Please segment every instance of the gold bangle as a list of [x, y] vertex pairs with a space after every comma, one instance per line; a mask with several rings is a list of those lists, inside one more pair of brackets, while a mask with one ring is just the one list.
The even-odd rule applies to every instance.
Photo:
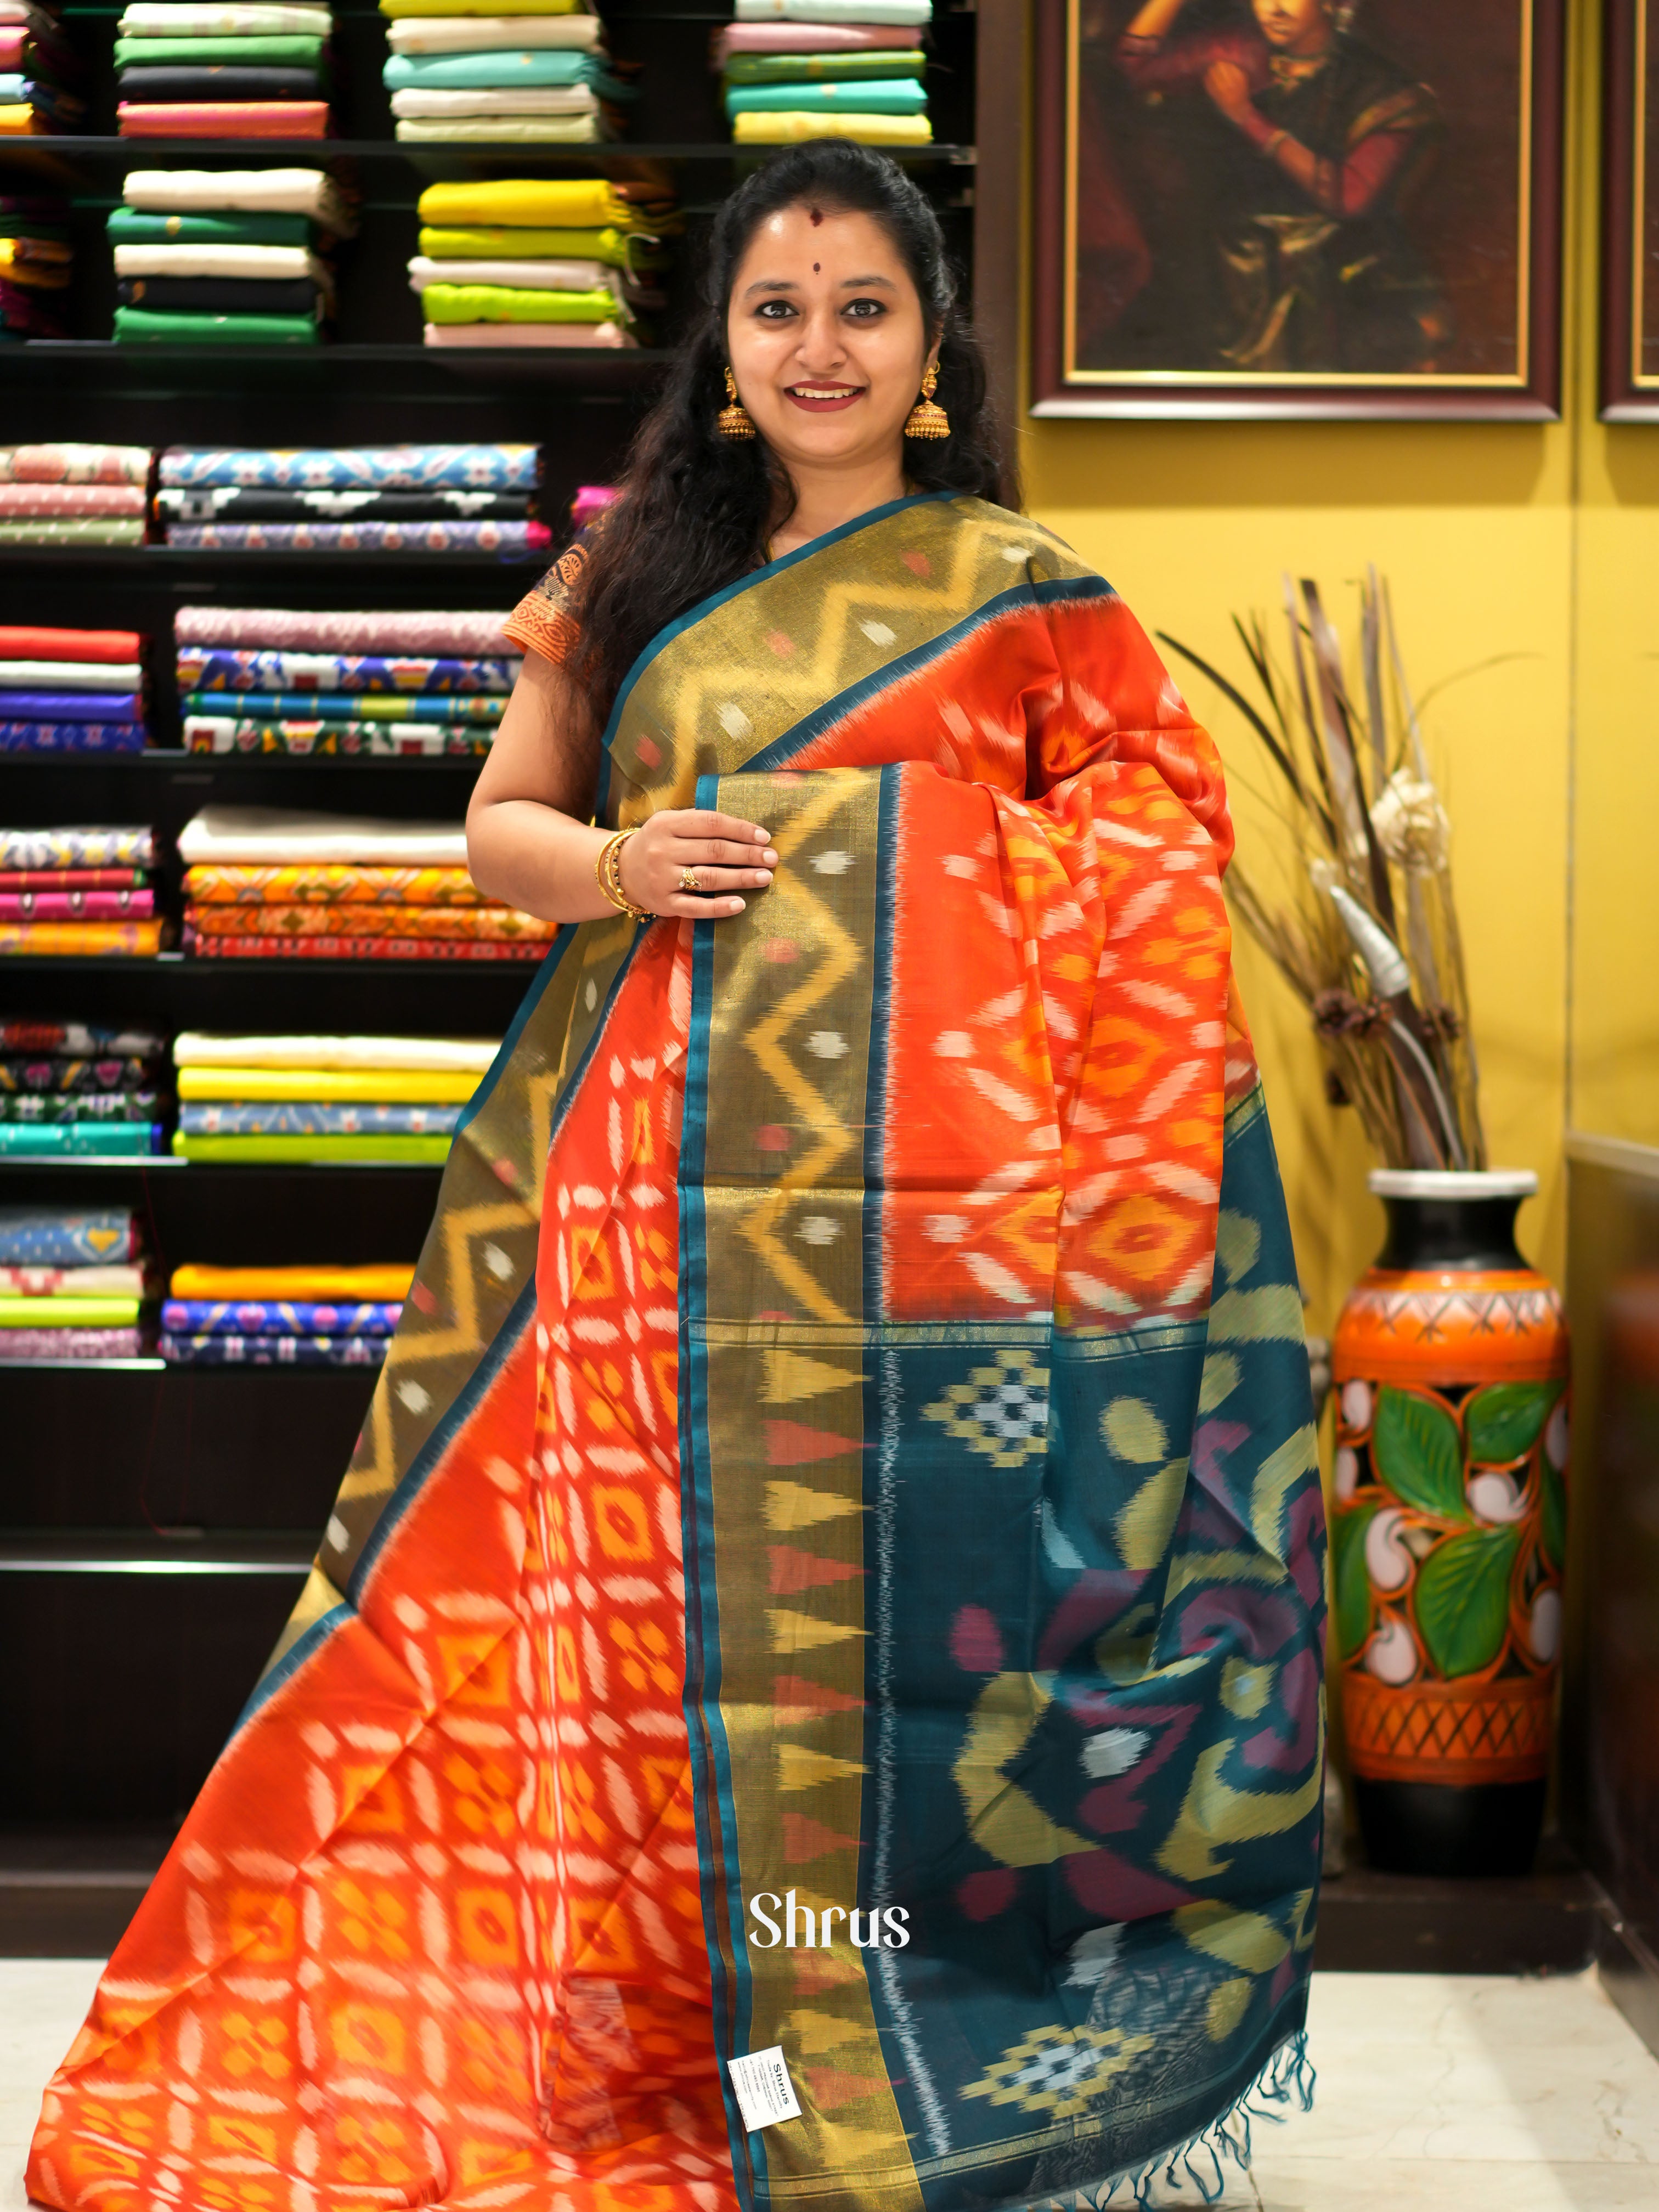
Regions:
[[620, 880], [619, 862], [622, 847], [636, 831], [633, 827], [614, 833], [600, 848], [595, 861], [596, 881], [601, 892], [612, 906], [636, 921], [653, 918], [648, 910], [635, 905], [624, 891]]

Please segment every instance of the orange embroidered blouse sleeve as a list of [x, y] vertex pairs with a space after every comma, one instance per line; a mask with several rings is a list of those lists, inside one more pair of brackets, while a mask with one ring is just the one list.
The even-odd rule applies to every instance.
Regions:
[[586, 546], [579, 540], [571, 544], [502, 623], [503, 633], [509, 640], [557, 665], [569, 661], [580, 635], [580, 621], [575, 611], [581, 576], [588, 558]]

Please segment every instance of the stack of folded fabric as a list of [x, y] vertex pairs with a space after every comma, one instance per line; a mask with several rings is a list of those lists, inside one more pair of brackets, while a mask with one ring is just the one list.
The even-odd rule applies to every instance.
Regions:
[[619, 488], [612, 486], [585, 485], [579, 487], [573, 499], [569, 512], [569, 526], [573, 536], [582, 532], [619, 497]]
[[[84, 1155], [144, 1155], [161, 1151], [165, 1134], [165, 1039], [151, 1031], [27, 1019], [0, 1019], [0, 1156], [49, 1158]], [[0, 893], [0, 912], [10, 908], [14, 895]]]
[[632, 65], [617, 64], [604, 52], [603, 27], [597, 15], [580, 9], [570, 0], [380, 0], [381, 13], [393, 19], [388, 35], [392, 52], [383, 69], [398, 140], [416, 143], [465, 141], [591, 143], [621, 135], [623, 106], [637, 97]]
[[654, 279], [665, 264], [663, 240], [683, 228], [683, 220], [666, 190], [649, 183], [590, 179], [508, 179], [433, 185], [419, 198], [419, 254], [409, 264], [412, 287], [422, 297], [427, 345], [623, 347], [646, 341], [635, 318], [665, 303]]
[[194, 817], [179, 836], [179, 851], [185, 861], [186, 945], [200, 957], [414, 959], [500, 961], [538, 957], [550, 949], [556, 925], [489, 900], [466, 906], [437, 896], [440, 886], [453, 891], [465, 871], [465, 831], [444, 823], [360, 818], [258, 808], [209, 808]]
[[[316, 344], [335, 310], [332, 245], [355, 226], [355, 216], [331, 177], [319, 169], [265, 173], [139, 172], [125, 178], [123, 204], [106, 218], [117, 279], [116, 339], [126, 343]], [[299, 14], [306, 10], [270, 8], [219, 13]], [[169, 13], [160, 4], [144, 13]]]
[[150, 448], [75, 443], [0, 446], [0, 544], [96, 544], [112, 545], [142, 544], [144, 536]]
[[161, 457], [155, 507], [169, 544], [197, 550], [298, 550], [349, 552], [483, 550], [513, 558], [547, 550], [552, 540], [545, 525], [532, 519], [540, 474], [540, 448], [529, 444], [433, 445], [331, 449], [165, 449]]
[[[143, 636], [136, 633], [39, 627], [0, 626], [0, 753], [124, 753], [142, 750], [146, 742]], [[143, 903], [88, 908], [101, 918], [128, 913], [149, 917], [150, 893], [131, 893]], [[0, 916], [13, 918], [14, 909], [0, 897]], [[88, 893], [105, 896], [103, 887], [85, 886]]]
[[222, 1267], [190, 1264], [173, 1270], [157, 1349], [168, 1362], [208, 1365], [265, 1364], [365, 1365], [380, 1364], [414, 1276], [411, 1265]]
[[0, 1359], [119, 1358], [139, 1356], [142, 1306], [149, 1286], [138, 1226], [130, 1210], [118, 1207], [89, 1212], [58, 1208], [0, 1206]]
[[[68, 334], [61, 313], [72, 275], [73, 249], [67, 198], [0, 192], [0, 343], [22, 343], [33, 338], [64, 339]], [[30, 35], [25, 29], [8, 27], [0, 20], [0, 58]], [[0, 0], [1, 19], [9, 0]]]
[[[172, 939], [171, 924], [155, 917], [148, 872], [155, 865], [155, 837], [149, 827], [72, 826], [42, 830], [0, 828], [0, 883], [18, 886], [9, 896], [30, 902], [28, 909], [0, 910], [0, 953], [15, 956], [153, 956]], [[100, 902], [125, 898], [131, 902], [109, 911]], [[40, 911], [42, 899], [65, 902]]]
[[176, 613], [177, 677], [187, 750], [372, 757], [474, 756], [489, 750], [520, 662], [494, 613], [393, 611], [319, 612], [202, 606], [180, 608]]
[[[316, 1164], [333, 1161], [442, 1164], [463, 1109], [499, 1050], [499, 1040], [353, 1036], [241, 1036], [185, 1033], [173, 1044], [181, 1111], [172, 1148], [178, 1157], [196, 1161]], [[356, 877], [367, 898], [426, 897], [435, 905], [446, 891], [471, 891], [462, 870], [337, 869], [285, 871], [294, 881], [282, 888], [304, 896], [307, 889], [350, 896], [340, 879]]]
[[155, 137], [289, 140], [330, 136], [328, 42], [332, 20], [327, 6], [307, 4], [234, 4], [233, 0], [134, 0], [119, 19], [115, 48], [120, 134]]
[[722, 72], [726, 110], [737, 143], [775, 143], [830, 136], [875, 144], [919, 144], [931, 142], [920, 36], [932, 17], [932, 0], [735, 0], [735, 19], [714, 40], [714, 65]]
[[76, 131], [84, 120], [87, 107], [80, 92], [83, 73], [76, 53], [67, 38], [58, 10], [46, 0], [0, 0], [0, 138]]

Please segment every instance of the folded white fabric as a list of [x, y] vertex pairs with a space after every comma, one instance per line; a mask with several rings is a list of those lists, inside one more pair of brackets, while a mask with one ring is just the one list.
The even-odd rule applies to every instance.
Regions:
[[860, 23], [879, 25], [928, 23], [932, 18], [932, 0], [734, 0], [736, 21], [761, 21], [777, 19], [836, 23]]
[[276, 280], [310, 277], [320, 283], [332, 283], [329, 266], [302, 246], [161, 243], [157, 244], [118, 244], [113, 248], [115, 272], [118, 276], [239, 277]]
[[32, 690], [47, 691], [94, 691], [131, 692], [137, 689], [143, 679], [141, 665], [37, 660], [0, 661], [0, 690]]
[[589, 87], [575, 86], [497, 89], [403, 88], [391, 94], [391, 111], [398, 118], [518, 116], [595, 116], [599, 112], [599, 98]]
[[331, 10], [325, 5], [285, 4], [213, 4], [211, 0], [132, 0], [117, 22], [117, 35], [130, 37], [164, 37], [191, 36], [212, 39], [239, 36], [328, 35], [331, 27]]
[[524, 113], [521, 100], [517, 112], [507, 114], [446, 114], [398, 117], [393, 134], [400, 143], [489, 142], [593, 144], [611, 137], [600, 117], [593, 114], [566, 115]]
[[465, 830], [448, 823], [341, 816], [274, 808], [210, 806], [196, 814], [178, 835], [177, 849], [186, 863], [286, 864], [343, 863], [465, 866], [467, 859]]
[[599, 261], [538, 259], [444, 260], [416, 255], [408, 264], [411, 289], [421, 293], [429, 283], [505, 286], [517, 289], [584, 291], [606, 288], [622, 300], [620, 272]]
[[387, 44], [393, 53], [433, 53], [539, 48], [583, 51], [597, 50], [603, 37], [603, 25], [598, 15], [572, 14], [551, 16], [410, 18], [392, 22], [387, 27]]
[[57, 19], [41, 9], [28, 3], [28, 0], [0, 0], [0, 27], [22, 27], [35, 32], [63, 38], [63, 26]]
[[422, 340], [427, 346], [450, 348], [523, 348], [613, 349], [635, 347], [637, 342], [632, 334], [617, 323], [607, 321], [600, 324], [556, 323], [425, 325]]
[[416, 1036], [241, 1036], [183, 1031], [173, 1041], [173, 1059], [177, 1066], [277, 1068], [378, 1068], [404, 1072], [481, 1073], [487, 1071], [499, 1050], [500, 1040]]
[[339, 235], [351, 235], [356, 222], [333, 179], [323, 169], [275, 168], [250, 171], [139, 170], [129, 173], [123, 182], [124, 204], [140, 210], [165, 212], [205, 211], [287, 212], [305, 215]]

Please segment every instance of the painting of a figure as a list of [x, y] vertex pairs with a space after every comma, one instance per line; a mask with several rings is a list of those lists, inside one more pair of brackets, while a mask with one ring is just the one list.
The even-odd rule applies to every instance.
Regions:
[[1559, 0], [1038, 0], [1045, 15], [1043, 119], [1059, 125], [1040, 158], [1059, 174], [1040, 201], [1038, 252], [1059, 260], [1058, 282], [1038, 289], [1039, 402], [1091, 386], [1258, 393], [1365, 387], [1406, 396], [1519, 397], [1547, 413], [1554, 362], [1538, 358], [1544, 312], [1553, 304], [1558, 207]]
[[1659, 422], [1659, 0], [1609, 0], [1605, 81], [1608, 100], [1603, 149], [1606, 168], [1604, 215], [1602, 412], [1607, 420]]

